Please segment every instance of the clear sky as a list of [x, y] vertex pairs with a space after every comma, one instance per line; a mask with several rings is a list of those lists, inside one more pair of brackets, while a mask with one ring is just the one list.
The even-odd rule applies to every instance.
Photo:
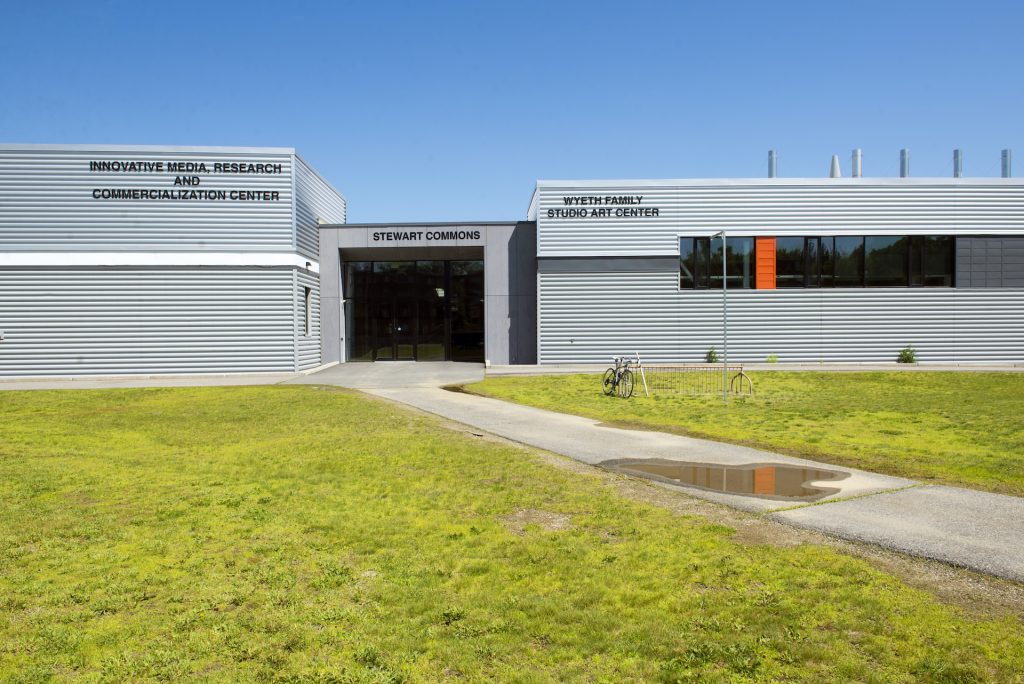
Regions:
[[0, 27], [0, 142], [293, 146], [349, 199], [349, 221], [502, 220], [524, 218], [535, 179], [746, 177], [766, 175], [766, 150], [777, 148], [781, 176], [825, 176], [831, 155], [837, 153], [848, 176], [850, 149], [863, 147], [865, 176], [896, 176], [900, 147], [911, 149], [913, 176], [949, 176], [953, 147], [964, 148], [966, 176], [998, 176], [1000, 148], [1016, 148], [1016, 175], [1024, 175], [1024, 51], [1021, 46], [1024, 2], [985, 1], [729, 2], [303, 2], [57, 2], [3, 0]]

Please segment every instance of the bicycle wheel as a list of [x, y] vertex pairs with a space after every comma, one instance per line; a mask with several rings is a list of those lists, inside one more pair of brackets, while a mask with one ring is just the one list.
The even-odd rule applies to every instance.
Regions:
[[628, 370], [625, 370], [620, 377], [617, 390], [618, 396], [621, 398], [628, 398], [632, 396], [634, 389], [634, 377], [632, 371]]
[[602, 381], [602, 388], [605, 395], [611, 396], [616, 392], [615, 371], [613, 368], [608, 368], [604, 374]]

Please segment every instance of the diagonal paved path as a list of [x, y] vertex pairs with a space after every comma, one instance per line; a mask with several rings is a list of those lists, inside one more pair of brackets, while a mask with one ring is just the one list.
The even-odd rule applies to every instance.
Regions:
[[436, 384], [472, 381], [483, 377], [482, 369], [463, 364], [385, 366], [348, 364], [292, 381], [353, 387], [516, 441], [599, 466], [621, 458], [653, 458], [714, 464], [786, 463], [850, 472], [848, 479], [827, 483], [840, 491], [810, 505], [664, 485], [685, 493], [761, 514], [785, 523], [936, 560], [1024, 582], [1024, 499], [946, 486], [927, 486], [913, 481], [794, 458], [757, 449], [651, 431], [626, 430], [605, 426], [594, 420], [441, 389]]

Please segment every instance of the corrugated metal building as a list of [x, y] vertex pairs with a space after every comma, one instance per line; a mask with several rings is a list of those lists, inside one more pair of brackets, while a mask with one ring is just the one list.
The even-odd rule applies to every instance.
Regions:
[[761, 361], [774, 354], [781, 361], [894, 361], [899, 350], [912, 344], [923, 361], [1024, 361], [1024, 182], [1009, 178], [979, 179], [850, 178], [794, 179], [767, 178], [726, 180], [538, 181], [528, 214], [538, 227], [538, 359], [540, 363], [605, 362], [611, 355], [638, 352], [646, 362], [700, 362], [711, 346], [722, 352], [723, 328], [721, 231], [727, 241], [728, 328], [730, 360]]
[[0, 376], [291, 371], [356, 360], [469, 360], [496, 363], [606, 363], [612, 355], [638, 352], [646, 362], [699, 362], [723, 340], [723, 264], [728, 288], [730, 359], [736, 361], [891, 361], [909, 344], [923, 361], [1024, 361], [1024, 182], [1007, 177], [988, 179], [842, 178], [796, 179], [538, 181], [526, 221], [347, 225], [345, 199], [289, 148], [251, 148], [1, 145], [0, 156]]
[[320, 365], [318, 222], [345, 222], [346, 200], [290, 149], [81, 145], [1, 145], [0, 156], [0, 376], [295, 371]]

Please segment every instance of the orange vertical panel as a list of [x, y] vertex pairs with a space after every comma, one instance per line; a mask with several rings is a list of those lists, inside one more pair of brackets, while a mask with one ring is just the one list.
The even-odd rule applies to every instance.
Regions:
[[775, 467], [771, 466], [754, 468], [754, 494], [769, 495], [775, 494], [775, 475]]
[[776, 238], [772, 237], [755, 237], [756, 278], [755, 283], [757, 289], [776, 289]]

